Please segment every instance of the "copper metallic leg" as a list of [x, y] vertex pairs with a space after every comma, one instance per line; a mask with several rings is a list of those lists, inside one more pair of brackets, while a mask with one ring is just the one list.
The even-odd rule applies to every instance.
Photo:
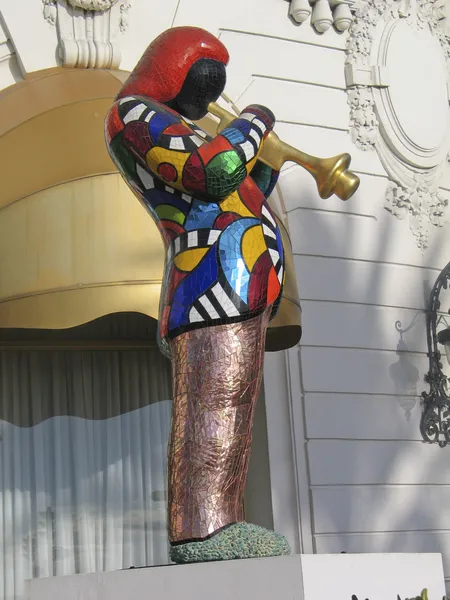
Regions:
[[240, 323], [199, 329], [180, 335], [171, 342], [173, 378], [174, 383], [172, 425], [168, 456], [168, 505], [169, 539], [172, 543], [205, 538], [226, 525], [243, 520], [243, 496], [250, 450], [255, 403], [259, 393], [262, 378], [266, 329], [270, 313], [270, 308], [260, 316]]

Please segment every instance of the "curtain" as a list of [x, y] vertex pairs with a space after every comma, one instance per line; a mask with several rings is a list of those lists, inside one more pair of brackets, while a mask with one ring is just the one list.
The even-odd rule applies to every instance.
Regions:
[[170, 363], [155, 349], [96, 350], [0, 350], [0, 600], [21, 600], [24, 596], [24, 582], [28, 579], [168, 563], [165, 504], [166, 488], [166, 454], [171, 412]]

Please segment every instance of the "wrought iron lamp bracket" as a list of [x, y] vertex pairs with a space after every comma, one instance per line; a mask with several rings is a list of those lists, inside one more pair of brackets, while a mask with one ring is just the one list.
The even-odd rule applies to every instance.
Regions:
[[450, 400], [448, 387], [449, 379], [443, 371], [442, 357], [439, 348], [439, 337], [437, 328], [443, 316], [438, 314], [440, 307], [440, 294], [443, 289], [447, 289], [450, 278], [450, 261], [439, 275], [432, 289], [430, 296], [429, 308], [427, 312], [427, 338], [429, 365], [429, 370], [424, 379], [430, 386], [429, 392], [422, 392], [424, 406], [420, 426], [421, 435], [426, 443], [438, 443], [440, 447], [445, 447], [450, 441]]

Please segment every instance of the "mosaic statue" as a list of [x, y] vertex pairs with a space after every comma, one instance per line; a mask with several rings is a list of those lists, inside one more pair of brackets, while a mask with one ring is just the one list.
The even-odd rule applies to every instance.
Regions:
[[159, 226], [166, 249], [166, 262], [161, 297], [158, 335], [160, 348], [172, 360], [173, 388], [173, 413], [168, 455], [168, 522], [171, 560], [178, 563], [282, 555], [290, 552], [287, 540], [281, 535], [244, 521], [243, 498], [251, 441], [254, 411], [262, 380], [266, 331], [279, 306], [285, 275], [283, 245], [279, 227], [267, 201], [279, 172], [258, 158], [276, 121], [271, 110], [261, 105], [248, 106], [213, 138], [193, 122], [203, 119], [225, 88], [228, 51], [218, 39], [200, 28], [180, 27], [163, 32], [148, 48], [122, 88], [106, 119], [106, 136], [109, 152], [124, 178]]

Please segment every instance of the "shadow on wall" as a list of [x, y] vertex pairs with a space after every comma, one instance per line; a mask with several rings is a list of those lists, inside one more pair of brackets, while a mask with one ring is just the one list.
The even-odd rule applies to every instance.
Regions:
[[417, 402], [417, 398], [420, 394], [418, 391], [418, 384], [420, 380], [420, 376], [418, 368], [409, 360], [409, 353], [408, 348], [403, 338], [403, 333], [408, 332], [417, 320], [418, 313], [417, 312], [410, 325], [405, 330], [401, 329], [401, 322], [397, 320], [395, 327], [400, 334], [400, 338], [397, 349], [398, 360], [389, 367], [389, 375], [394, 384], [396, 393], [399, 397], [398, 402], [400, 407], [404, 412], [407, 421], [411, 422], [411, 413]]
[[[387, 214], [384, 208], [384, 190], [379, 177], [364, 176], [359, 195], [364, 204], [354, 201], [346, 214], [332, 199], [319, 208], [312, 187], [304, 189], [302, 173], [298, 174], [284, 187], [282, 177], [280, 183], [288, 213], [299, 281], [300, 298], [305, 305], [328, 304], [336, 311], [345, 305], [359, 314], [368, 314], [365, 308], [358, 312], [358, 306], [378, 309], [376, 322], [348, 322], [349, 339], [360, 339], [353, 347], [328, 343], [326, 337], [334, 335], [331, 329], [309, 320], [304, 309], [304, 345], [308, 332], [326, 331], [322, 338], [308, 339], [308, 344], [321, 347], [324, 357], [339, 356], [338, 383], [324, 392], [330, 398], [320, 415], [322, 422], [328, 421], [327, 436], [309, 433], [310, 423], [306, 422], [312, 502], [314, 546], [317, 552], [442, 552], [446, 576], [450, 578], [450, 513], [445, 508], [450, 500], [450, 450], [422, 443], [419, 428], [421, 409], [420, 394], [428, 388], [423, 378], [427, 370], [425, 315], [429, 292], [440, 269], [435, 266], [424, 271], [429, 256], [442, 256], [445, 249], [445, 230], [436, 230], [422, 259], [406, 257], [401, 262], [398, 244], [407, 244], [408, 223]], [[360, 353], [384, 357], [366, 368], [371, 387], [355, 388], [355, 379], [363, 383], [361, 375], [355, 377], [355, 365], [343, 362]], [[335, 375], [337, 369], [317, 353], [313, 355]], [[377, 348], [372, 340], [380, 337], [383, 344]], [[372, 214], [368, 214], [367, 199], [372, 203]], [[416, 301], [408, 297], [413, 287]], [[402, 281], [402, 268], [409, 272]], [[303, 357], [311, 349], [303, 347]], [[320, 315], [319, 307], [312, 314]], [[315, 398], [323, 395], [316, 390]]]

